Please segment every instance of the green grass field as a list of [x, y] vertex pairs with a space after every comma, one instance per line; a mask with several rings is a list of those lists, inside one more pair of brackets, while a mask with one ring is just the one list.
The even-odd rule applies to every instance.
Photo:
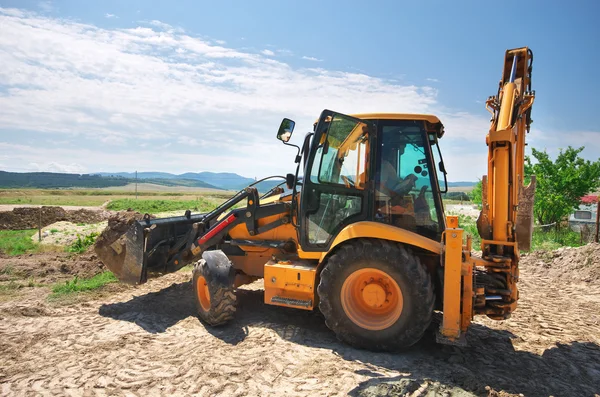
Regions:
[[76, 277], [64, 283], [55, 284], [52, 288], [52, 295], [48, 298], [54, 298], [75, 293], [94, 290], [102, 287], [107, 284], [116, 282], [118, 281], [112, 272], [106, 271], [88, 279], [80, 279]]
[[117, 211], [131, 209], [143, 213], [156, 214], [156, 213], [180, 210], [185, 210], [189, 209], [196, 212], [206, 212], [215, 208], [222, 200], [211, 199], [211, 198], [198, 197], [196, 200], [150, 200], [132, 199], [128, 198], [124, 199], [117, 199], [112, 201], [107, 205], [107, 209]]
[[0, 252], [10, 256], [18, 255], [36, 251], [38, 246], [31, 238], [37, 230], [30, 229], [32, 230], [0, 230]]
[[[127, 199], [135, 200], [135, 192], [130, 189], [126, 190], [108, 189], [0, 189], [0, 205], [46, 205], [69, 206], [99, 206], [110, 200]], [[212, 189], [196, 190], [188, 188], [173, 188], [154, 191], [148, 191], [145, 185], [143, 189], [139, 189], [138, 200], [157, 200], [168, 201], [173, 200], [188, 201], [200, 199], [222, 201], [232, 196], [234, 192], [211, 190]]]

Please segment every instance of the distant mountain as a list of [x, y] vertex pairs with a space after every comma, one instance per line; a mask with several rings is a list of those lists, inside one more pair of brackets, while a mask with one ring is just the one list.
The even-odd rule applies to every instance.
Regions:
[[116, 186], [126, 186], [129, 182], [126, 178], [118, 177], [104, 177], [96, 175], [82, 174], [84, 175], [75, 174], [43, 172], [19, 173], [0, 171], [0, 187], [5, 188], [60, 188], [77, 187], [98, 188]]
[[[43, 172], [23, 173], [19, 173], [0, 171], [0, 187], [5, 188], [70, 188], [74, 187], [83, 188], [97, 188], [123, 186], [135, 182], [135, 178], [131, 178], [121, 175], [126, 173], [121, 173], [104, 176], [96, 174], [75, 174]], [[222, 189], [200, 180], [180, 178], [144, 178], [144, 182], [167, 186], [181, 186], [216, 189]]]
[[[174, 179], [197, 180], [222, 189], [229, 190], [238, 190], [242, 189], [250, 184], [256, 181], [252, 178], [244, 177], [234, 173], [197, 172], [199, 173], [190, 172], [182, 174], [175, 174], [160, 172], [138, 172], [138, 179]], [[120, 172], [114, 173], [101, 172], [97, 175], [110, 176], [117, 176], [129, 178], [135, 178], [135, 173]], [[270, 189], [272, 183], [267, 182], [259, 184], [259, 190], [263, 191], [265, 188]]]
[[[195, 180], [200, 181], [219, 188], [227, 190], [238, 190], [242, 189], [250, 184], [256, 181], [252, 178], [245, 177], [235, 173], [195, 172], [189, 172], [181, 174], [175, 174], [160, 172], [138, 172], [138, 178], [140, 179]], [[262, 182], [257, 185], [260, 192], [265, 192], [283, 181], [278, 179], [274, 179], [268, 181]], [[449, 187], [473, 187], [477, 182], [459, 181], [457, 182], [448, 182]], [[110, 173], [102, 172], [98, 175], [109, 176], [118, 176], [128, 178], [135, 178], [135, 173], [120, 172], [116, 173]]]
[[190, 179], [195, 179], [204, 181], [215, 186], [218, 186], [224, 189], [233, 190], [239, 190], [256, 181], [252, 178], [247, 178], [235, 173], [220, 173], [208, 172], [190, 173], [192, 172], [179, 175], [179, 177]]
[[[153, 178], [162, 179], [186, 179], [184, 178], [180, 178], [180, 176], [168, 173], [162, 172], [139, 172], [137, 176], [140, 179], [155, 179]], [[116, 173], [102, 172], [99, 173], [94, 173], [95, 175], [108, 176], [114, 176], [135, 179], [135, 172], [118, 172]]]
[[469, 187], [474, 186], [477, 182], [460, 181], [458, 182], [448, 182], [448, 186], [451, 187]]

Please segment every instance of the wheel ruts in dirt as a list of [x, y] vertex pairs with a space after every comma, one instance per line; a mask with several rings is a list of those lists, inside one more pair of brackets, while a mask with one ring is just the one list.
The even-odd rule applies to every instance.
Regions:
[[417, 256], [409, 249], [398, 243], [375, 239], [356, 239], [342, 246], [328, 258], [322, 271], [317, 291], [320, 299], [319, 308], [326, 320], [327, 326], [334, 331], [339, 339], [355, 347], [378, 351], [394, 351], [411, 346], [421, 338], [431, 322], [434, 303], [434, 290], [431, 278]]
[[195, 264], [192, 281], [194, 292], [194, 296], [197, 312], [200, 318], [210, 325], [215, 326], [222, 325], [233, 319], [234, 314], [236, 310], [236, 297], [234, 290], [235, 270], [226, 255], [221, 250], [207, 251], [202, 254], [202, 259]]

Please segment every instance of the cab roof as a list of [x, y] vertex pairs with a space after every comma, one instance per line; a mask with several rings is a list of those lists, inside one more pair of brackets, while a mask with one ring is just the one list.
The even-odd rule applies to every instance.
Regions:
[[372, 120], [376, 119], [387, 120], [424, 120], [430, 123], [434, 124], [441, 123], [437, 116], [424, 114], [416, 114], [394, 113], [366, 113], [362, 114], [353, 114], [349, 116], [361, 119], [365, 119]]

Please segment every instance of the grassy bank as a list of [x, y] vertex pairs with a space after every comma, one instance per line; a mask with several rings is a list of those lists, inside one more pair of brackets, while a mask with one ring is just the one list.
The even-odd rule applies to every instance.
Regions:
[[[0, 189], [0, 204], [11, 205], [42, 205], [77, 206], [98, 206], [110, 200], [114, 200], [126, 198], [135, 199], [135, 194], [133, 190], [126, 191], [120, 190], [90, 189]], [[169, 190], [161, 191], [139, 191], [138, 200], [154, 200], [158, 199], [167, 200], [182, 200], [186, 201], [198, 198], [224, 200], [230, 197], [234, 193], [225, 191], [203, 190], [197, 190], [170, 188]]]
[[54, 285], [52, 289], [52, 294], [48, 297], [53, 298], [60, 297], [66, 295], [81, 292], [94, 290], [102, 287], [107, 284], [117, 282], [118, 280], [111, 271], [106, 271], [88, 279], [80, 279], [76, 277], [68, 281]]
[[[540, 228], [534, 228], [531, 247], [531, 251], [538, 250], [554, 250], [565, 246], [572, 247], [578, 247], [584, 245], [581, 241], [581, 237], [579, 233], [571, 231], [570, 229], [566, 228], [558, 230], [553, 229], [545, 231]], [[459, 226], [465, 230], [465, 234], [471, 235], [473, 240], [473, 248], [479, 251], [481, 244], [481, 239], [478, 233], [475, 218], [463, 215], [459, 215]]]
[[107, 209], [117, 211], [131, 209], [143, 213], [155, 214], [155, 213], [189, 209], [198, 212], [206, 212], [215, 208], [218, 204], [219, 200], [212, 199], [201, 197], [194, 200], [153, 200], [117, 199], [112, 201], [108, 204]]
[[38, 246], [31, 238], [37, 230], [32, 229], [30, 230], [0, 230], [0, 252], [10, 256], [23, 254], [29, 252], [33, 252], [37, 250]]

